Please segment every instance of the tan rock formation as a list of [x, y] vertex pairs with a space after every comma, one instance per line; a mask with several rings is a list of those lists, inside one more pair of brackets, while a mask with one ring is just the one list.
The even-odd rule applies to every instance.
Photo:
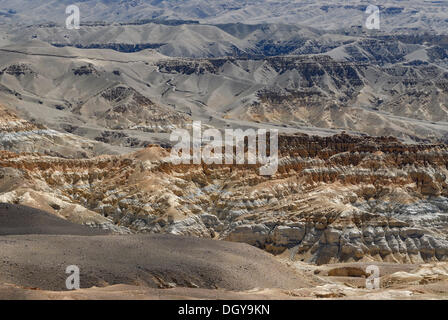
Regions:
[[14, 113], [0, 104], [0, 149], [18, 152], [35, 152], [53, 156], [79, 158], [85, 158], [97, 154], [93, 149], [101, 143], [67, 133], [63, 133], [50, 129], [43, 125], [30, 122], [19, 117]]
[[105, 156], [81, 160], [66, 159], [32, 154], [18, 154], [4, 151], [0, 153], [0, 165], [3, 169], [0, 181], [0, 201], [25, 204], [45, 209], [77, 222], [92, 223], [92, 217], [106, 218], [119, 226], [138, 232], [183, 234], [245, 242], [277, 254], [288, 251], [291, 258], [321, 264], [342, 261], [372, 260], [409, 263], [444, 260], [448, 258], [447, 224], [448, 204], [448, 148], [444, 145], [407, 145], [389, 137], [369, 138], [342, 134], [330, 137], [298, 135], [279, 137], [280, 163], [278, 172], [272, 177], [259, 176], [257, 165], [173, 165], [168, 160], [169, 152], [156, 145], [127, 156]]

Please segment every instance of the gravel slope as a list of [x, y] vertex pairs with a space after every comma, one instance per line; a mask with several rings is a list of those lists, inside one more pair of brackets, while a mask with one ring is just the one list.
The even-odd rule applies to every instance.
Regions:
[[255, 288], [288, 288], [309, 287], [299, 274], [273, 258], [270, 254], [246, 244], [228, 242], [170, 235], [97, 235], [98, 231], [93, 230], [67, 222], [42, 211], [22, 206], [0, 204], [0, 284], [13, 284], [23, 287], [37, 288], [47, 290], [65, 290], [66, 266], [77, 265], [81, 272], [81, 288], [119, 284], [140, 285], [156, 288], [182, 287], [236, 290], [245, 290]]

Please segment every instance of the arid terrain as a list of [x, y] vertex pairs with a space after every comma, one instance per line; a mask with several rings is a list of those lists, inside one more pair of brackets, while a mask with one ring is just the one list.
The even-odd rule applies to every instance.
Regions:
[[[288, 1], [284, 0], [204, 1], [85, 0], [79, 3], [81, 22], [79, 29], [67, 29], [64, 1], [0, 0], [0, 299], [448, 299], [448, 34], [448, 6], [442, 1], [388, 1], [378, 6], [382, 27], [376, 31], [365, 27], [367, 3], [360, 1]], [[169, 138], [175, 129], [191, 130], [200, 120], [202, 129], [278, 130], [278, 170], [271, 176], [260, 175], [260, 164], [173, 164], [171, 153], [176, 142]], [[66, 266], [79, 266], [81, 289], [73, 291], [66, 290]], [[378, 267], [379, 288], [369, 289], [372, 268]], [[244, 141], [244, 151], [249, 157], [250, 141]]]
[[[2, 247], [0, 255], [0, 299], [219, 299], [422, 299], [442, 299], [447, 297], [448, 264], [443, 262], [422, 264], [360, 263], [335, 264], [318, 266], [292, 260], [284, 256], [275, 257], [249, 245], [229, 242], [170, 235], [109, 235], [103, 232], [71, 223], [38, 210], [17, 205], [3, 204], [0, 208], [0, 240]], [[65, 267], [75, 263], [81, 270], [82, 290], [65, 291]], [[365, 286], [365, 268], [371, 264], [378, 265], [381, 275], [381, 290], [367, 290]]]
[[[4, 203], [0, 217], [2, 240], [2, 294], [6, 297], [47, 298], [118, 298], [167, 299], [185, 297], [205, 298], [278, 299], [338, 298], [384, 299], [445, 298], [448, 249], [447, 233], [447, 147], [442, 144], [403, 144], [395, 138], [356, 137], [342, 134], [324, 138], [299, 134], [279, 136], [279, 170], [274, 176], [259, 176], [257, 165], [173, 165], [168, 159], [169, 151], [155, 145], [125, 156], [102, 156], [85, 159], [69, 159], [35, 153], [1, 152], [0, 201]], [[98, 287], [77, 292], [54, 292], [64, 289], [64, 266], [78, 264], [84, 272], [83, 288]], [[380, 290], [366, 290], [366, 267], [379, 264], [382, 285]], [[36, 141], [49, 138], [42, 134], [35, 134]], [[28, 207], [44, 210], [36, 212]]]

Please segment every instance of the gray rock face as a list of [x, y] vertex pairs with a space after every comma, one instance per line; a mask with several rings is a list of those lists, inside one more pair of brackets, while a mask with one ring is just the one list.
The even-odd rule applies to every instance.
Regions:
[[224, 226], [224, 224], [219, 220], [217, 216], [211, 214], [207, 214], [205, 213], [201, 215], [200, 216], [200, 217], [202, 221], [207, 228], [212, 229], [215, 231], [222, 231]]
[[320, 222], [313, 226], [278, 226], [270, 228], [264, 224], [250, 225], [241, 225], [229, 230], [225, 240], [243, 242], [254, 245], [276, 254], [289, 250], [293, 251], [292, 257], [296, 259], [306, 259], [310, 262], [322, 264], [340, 261], [356, 261], [366, 256], [370, 256], [377, 260], [413, 263], [428, 261], [443, 261], [448, 259], [448, 241], [430, 234], [423, 229], [412, 227], [393, 227], [389, 225], [375, 226], [368, 226], [364, 228], [350, 227], [346, 228], [342, 227], [337, 228], [329, 226], [322, 230]]
[[268, 242], [270, 229], [266, 225], [262, 224], [258, 224], [254, 225], [240, 225], [235, 228], [227, 235], [226, 240], [239, 242], [243, 242], [260, 247], [264, 247], [267, 242]]

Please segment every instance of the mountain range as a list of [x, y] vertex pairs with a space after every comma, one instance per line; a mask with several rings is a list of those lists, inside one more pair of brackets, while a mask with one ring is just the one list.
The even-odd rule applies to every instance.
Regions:
[[272, 23], [280, 23], [295, 24], [323, 29], [331, 29], [348, 28], [354, 26], [364, 26], [366, 20], [369, 15], [365, 13], [368, 5], [377, 5], [380, 10], [383, 30], [418, 29], [435, 30], [442, 33], [446, 30], [447, 22], [447, 9], [444, 1], [432, 1], [418, 0], [406, 1], [396, 0], [371, 2], [360, 0], [347, 1], [343, 0], [324, 1], [300, 0], [153, 0], [87, 0], [83, 1], [55, 0], [50, 1], [40, 0], [18, 0], [14, 1], [2, 0], [0, 4], [0, 14], [4, 20], [26, 24], [48, 22], [60, 23], [65, 21], [64, 15], [67, 6], [74, 4], [79, 6], [82, 20], [88, 22], [104, 21], [110, 23], [132, 22], [150, 20], [184, 20], [212, 24], [219, 24], [244, 22], [249, 24]]
[[[368, 1], [204, 0], [88, 0], [82, 1], [0, 0], [0, 241], [6, 245], [0, 256], [0, 297], [141, 297], [314, 298], [444, 298], [448, 287], [448, 55], [448, 5], [443, 1], [377, 1], [381, 25], [377, 31], [366, 27]], [[276, 129], [279, 133], [279, 170], [271, 176], [259, 175], [259, 165], [172, 164], [169, 157], [174, 143], [169, 137], [175, 129], [191, 130], [195, 120], [205, 129]], [[64, 270], [59, 266], [82, 257], [78, 264], [89, 273], [82, 291], [62, 294]], [[381, 291], [365, 290], [366, 267], [373, 265], [381, 269]], [[79, 30], [65, 27], [66, 6], [74, 4], [80, 7], [81, 23]], [[29, 270], [42, 270], [42, 276]], [[28, 288], [42, 289], [37, 293]]]

